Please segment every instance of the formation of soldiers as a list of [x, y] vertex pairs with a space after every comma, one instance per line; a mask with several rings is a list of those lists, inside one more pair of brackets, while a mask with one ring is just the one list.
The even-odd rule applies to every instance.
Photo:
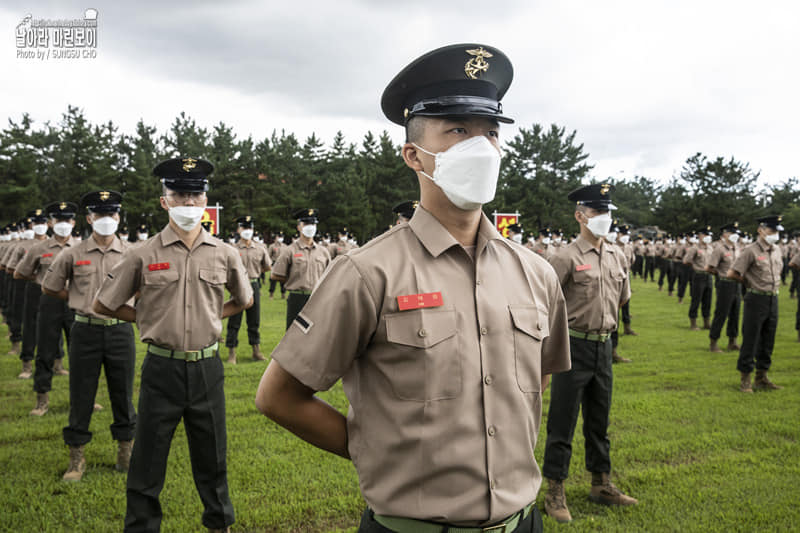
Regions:
[[[777, 322], [778, 291], [790, 268], [800, 269], [798, 239], [780, 242], [781, 216], [760, 217], [756, 236], [743, 235], [735, 221], [715, 230], [707, 225], [690, 234], [632, 238], [632, 228], [614, 220], [613, 186], [603, 183], [580, 187], [563, 200], [580, 228], [567, 242], [561, 228], [542, 227], [525, 241], [523, 227], [512, 225], [505, 240], [480, 209], [493, 198], [500, 166], [499, 125], [512, 122], [499, 105], [514, 74], [509, 59], [495, 47], [473, 44], [442, 47], [413, 61], [387, 86], [381, 102], [386, 117], [407, 130], [401, 157], [419, 179], [421, 199], [396, 205], [397, 222], [385, 233], [359, 248], [346, 228], [320, 237], [318, 209], [305, 207], [294, 213], [298, 233], [288, 242], [277, 232], [267, 245], [255, 231], [256, 221], [247, 213], [236, 220], [237, 229], [222, 241], [201, 224], [213, 164], [200, 158], [182, 156], [159, 163], [152, 171], [161, 184], [160, 204], [170, 223], [152, 237], [145, 225], [137, 226], [134, 239], [120, 221], [123, 196], [110, 190], [90, 191], [77, 204], [59, 200], [0, 230], [0, 306], [9, 328], [12, 350], [22, 361], [21, 379], [32, 379], [37, 402], [30, 415], [46, 415], [54, 376], [69, 373], [69, 417], [62, 436], [70, 452], [64, 481], [82, 480], [100, 370], [106, 374], [114, 422], [109, 430], [117, 444], [117, 470], [127, 473], [125, 531], [159, 531], [162, 517], [160, 499], [173, 432], [182, 420], [186, 429], [195, 484], [204, 509], [201, 523], [211, 531], [228, 531], [235, 518], [227, 481], [224, 369], [219, 353], [225, 318], [227, 362], [234, 365], [243, 314], [254, 361], [261, 361], [260, 292], [269, 272], [269, 297], [287, 298], [286, 334], [272, 353], [256, 394], [256, 405], [265, 415], [309, 443], [353, 461], [367, 505], [358, 530], [363, 532], [474, 531], [538, 532], [543, 527], [535, 496], [546, 481], [545, 512], [561, 523], [571, 521], [565, 493], [578, 414], [582, 412], [592, 502], [625, 507], [639, 503], [611, 482], [609, 424], [614, 362], [632, 362], [617, 353], [619, 322], [625, 335], [634, 335], [629, 312], [631, 274], [663, 286], [682, 303], [688, 287], [690, 330], [702, 314], [713, 353], [727, 321], [728, 350], [739, 350], [740, 391], [780, 389], [767, 378]], [[347, 417], [315, 396], [341, 379], [351, 407]], [[135, 349], [133, 322], [148, 350], [142, 365], [138, 409], [133, 404]], [[541, 421], [542, 394], [551, 387], [543, 467], [533, 457]], [[83, 240], [73, 233], [80, 212], [93, 231]], [[62, 366], [62, 335], [68, 343], [69, 371]], [[738, 343], [739, 308], [743, 299], [742, 343]], [[711, 292], [715, 286], [717, 306], [711, 321]]]

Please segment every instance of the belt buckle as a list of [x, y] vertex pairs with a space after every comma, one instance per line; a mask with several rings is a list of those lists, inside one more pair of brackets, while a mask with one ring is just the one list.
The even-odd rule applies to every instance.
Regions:
[[505, 533], [506, 529], [506, 525], [507, 525], [505, 521], [504, 523], [496, 525], [483, 528], [482, 527], [482, 532], [490, 532], [490, 531], [498, 533]]
[[186, 361], [193, 362], [195, 362], [199, 360], [200, 351], [188, 351], [186, 352], [187, 356]]

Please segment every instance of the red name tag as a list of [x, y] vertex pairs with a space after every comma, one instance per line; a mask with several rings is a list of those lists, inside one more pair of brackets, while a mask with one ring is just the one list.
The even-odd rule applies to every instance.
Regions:
[[766, 258], [766, 256], [757, 256], [757, 260], [762, 261], [764, 261]]
[[52, 257], [53, 255], [53, 253], [45, 253], [47, 254], [42, 254], [41, 258]]
[[728, 251], [726, 254], [725, 252], [725, 257], [730, 257], [731, 255], [730, 251], [729, 253]]
[[303, 254], [301, 253], [296, 253], [295, 252], [294, 257], [303, 257]]
[[438, 307], [443, 305], [443, 301], [441, 292], [435, 292], [433, 293], [426, 293], [398, 296], [397, 298], [399, 309], [400, 311], [423, 308]]
[[544, 254], [544, 250], [542, 249], [537, 249], [536, 252], [542, 254]]
[[78, 266], [89, 265], [91, 264], [91, 260], [79, 260], [81, 261], [76, 261], [75, 265]]
[[170, 268], [170, 263], [168, 262], [164, 262], [162, 263], [156, 263], [150, 264], [148, 265], [148, 269], [149, 271], [153, 271], [166, 270]]
[[581, 265], [577, 265], [575, 269], [578, 272], [587, 270], [591, 269], [591, 264], [583, 264]]

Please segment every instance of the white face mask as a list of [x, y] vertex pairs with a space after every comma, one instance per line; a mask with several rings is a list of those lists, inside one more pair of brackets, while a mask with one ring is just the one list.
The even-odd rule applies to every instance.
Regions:
[[535, 241], [534, 237], [529, 237], [528, 240], [529, 244], [530, 243], [536, 242]]
[[780, 238], [779, 233], [775, 233], [773, 234], [765, 235], [764, 237], [766, 242], [771, 245], [772, 245], [778, 242], [779, 238]]
[[520, 244], [522, 243], [522, 235], [520, 234], [516, 234], [512, 236], [512, 241], [513, 241]]
[[33, 230], [36, 236], [37, 235], [45, 235], [47, 232], [48, 227], [47, 224], [37, 224], [33, 226]]
[[435, 157], [435, 167], [432, 176], [424, 172], [420, 172], [433, 181], [456, 207], [463, 210], [475, 210], [494, 199], [501, 162], [500, 152], [485, 136], [479, 135], [457, 143], [444, 152], [432, 153], [414, 144], [420, 150]]
[[624, 234], [620, 236], [619, 239], [621, 243], [626, 244], [628, 243], [630, 239], [629, 235], [625, 234]]
[[551, 240], [551, 238], [549, 237], [543, 237], [542, 239], [542, 243], [546, 245], [550, 244]]
[[10, 235], [11, 240], [16, 240], [20, 238], [20, 236], [19, 232], [15, 231], [12, 231]]
[[690, 243], [695, 244], [699, 242], [697, 237], [691, 237], [689, 240]]
[[315, 224], [308, 224], [303, 226], [301, 231], [304, 236], [308, 238], [312, 238], [315, 236], [317, 228]]
[[611, 215], [607, 213], [598, 215], [588, 219], [586, 226], [593, 235], [598, 238], [604, 238], [608, 233], [611, 225], [613, 221]]
[[97, 233], [102, 236], [108, 236], [112, 235], [117, 231], [118, 225], [118, 221], [113, 218], [109, 216], [105, 216], [98, 219], [94, 220], [92, 224], [93, 230]]
[[617, 237], [617, 232], [611, 232], [606, 235], [606, 240], [607, 238], [608, 242], [613, 244], [616, 243]]
[[683, 238], [679, 240], [679, 243], [682, 244], [686, 244], [686, 240], [687, 239]]
[[252, 229], [243, 229], [241, 232], [241, 238], [245, 240], [251, 240], [253, 236], [254, 230]]
[[235, 244], [235, 238], [229, 238], [228, 241], [229, 244]]
[[556, 237], [553, 239], [555, 243], [560, 243], [562, 242], [562, 238], [560, 237]]
[[53, 230], [55, 234], [61, 237], [67, 237], [71, 235], [73, 227], [71, 223], [67, 222], [58, 222], [53, 225]]
[[282, 237], [278, 237], [277, 240], [278, 243], [282, 243], [284, 242], [284, 238]]
[[205, 211], [205, 207], [199, 206], [180, 206], [172, 207], [167, 203], [170, 218], [176, 223], [176, 225], [184, 231], [190, 231], [199, 224]]
[[734, 233], [728, 236], [729, 241], [734, 244], [739, 240], [739, 235]]
[[34, 238], [35, 233], [33, 229], [27, 229], [22, 232], [22, 238], [26, 240], [29, 240]]
[[703, 237], [703, 242], [706, 244], [710, 244], [712, 241], [712, 237], [708, 235], [707, 235]]

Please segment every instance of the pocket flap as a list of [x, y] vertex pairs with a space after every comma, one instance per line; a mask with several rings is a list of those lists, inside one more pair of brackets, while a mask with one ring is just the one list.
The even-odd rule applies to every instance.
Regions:
[[226, 274], [224, 270], [212, 269], [202, 269], [202, 267], [199, 271], [199, 278], [202, 280], [212, 284], [220, 284], [225, 283], [226, 279]]
[[545, 310], [540, 309], [534, 304], [517, 304], [515, 305], [509, 305], [509, 308], [514, 326], [519, 330], [538, 340], [541, 340], [549, 335], [549, 327], [548, 316]]
[[144, 285], [164, 285], [179, 280], [179, 273], [175, 270], [164, 270], [162, 271], [144, 272]]
[[455, 335], [457, 330], [455, 309], [434, 310], [421, 309], [412, 311], [405, 311], [384, 316], [387, 329], [387, 340], [390, 342], [420, 348], [429, 348]]

